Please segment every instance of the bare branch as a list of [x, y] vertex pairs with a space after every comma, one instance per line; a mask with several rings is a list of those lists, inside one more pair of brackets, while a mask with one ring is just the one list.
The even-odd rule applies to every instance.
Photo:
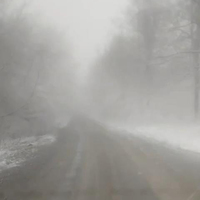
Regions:
[[15, 110], [5, 115], [1, 116], [0, 115], [1, 118], [10, 116], [16, 113], [22, 109], [26, 106], [27, 106], [30, 101], [33, 97], [35, 93], [36, 88], [38, 84], [40, 75], [40, 70], [38, 70], [38, 73], [37, 78], [35, 84], [33, 88], [33, 90], [31, 94], [27, 100], [22, 106]]
[[179, 31], [188, 36], [190, 37], [188, 38], [191, 38], [191, 34], [186, 31], [182, 29], [177, 29], [177, 31]]
[[161, 56], [159, 56], [153, 59], [163, 59], [176, 56], [183, 54], [195, 54], [193, 53], [198, 54], [200, 54], [200, 51], [192, 50], [189, 51], [177, 52], [173, 54]]
[[180, 29], [186, 27], [187, 27], [194, 24], [193, 22], [183, 25], [177, 26], [174, 26], [173, 29], [172, 27], [170, 31], [175, 31], [176, 29]]

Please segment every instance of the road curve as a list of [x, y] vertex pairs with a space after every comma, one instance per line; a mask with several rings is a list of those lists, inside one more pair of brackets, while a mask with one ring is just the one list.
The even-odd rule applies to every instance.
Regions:
[[200, 200], [200, 177], [199, 173], [200, 161], [200, 155], [174, 150], [170, 150], [157, 144], [152, 143], [135, 138], [129, 139], [112, 131], [107, 130], [103, 127], [95, 123], [75, 121], [66, 128], [62, 130], [58, 139], [51, 150], [47, 160], [41, 163], [35, 164], [27, 170], [18, 171], [17, 177], [13, 175], [11, 180], [1, 184], [0, 191], [0, 199], [13, 200], [67, 200], [137, 200]]

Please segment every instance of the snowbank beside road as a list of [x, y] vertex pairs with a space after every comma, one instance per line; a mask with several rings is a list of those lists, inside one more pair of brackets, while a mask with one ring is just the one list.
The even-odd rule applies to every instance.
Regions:
[[200, 153], [200, 125], [193, 124], [185, 125], [176, 125], [172, 124], [174, 125], [153, 125], [134, 127], [127, 127], [119, 128], [125, 130], [128, 134], [129, 137], [134, 136], [140, 137], [141, 138], [150, 140], [161, 143], [164, 145], [172, 147], [191, 151], [195, 152]]
[[11, 139], [4, 140], [0, 142], [0, 172], [6, 169], [7, 169], [18, 166], [28, 159], [35, 153], [37, 152], [39, 146], [46, 145], [53, 143], [55, 140], [55, 136], [51, 135], [45, 135], [43, 136], [37, 136], [27, 137], [19, 139], [15, 139], [11, 140]]

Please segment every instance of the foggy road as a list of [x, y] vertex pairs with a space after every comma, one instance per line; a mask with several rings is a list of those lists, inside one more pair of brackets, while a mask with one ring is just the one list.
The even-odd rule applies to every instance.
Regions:
[[43, 159], [37, 164], [27, 166], [22, 171], [18, 172], [16, 177], [8, 181], [1, 182], [0, 193], [0, 199], [13, 200], [45, 200], [62, 200], [66, 199], [75, 200], [130, 200], [134, 199], [139, 200], [196, 200], [200, 198], [200, 175], [199, 171], [200, 163], [200, 156], [192, 153], [175, 150], [171, 150], [155, 144], [135, 138], [131, 140], [107, 130], [100, 126], [93, 124], [85, 126], [72, 125], [62, 130], [57, 141], [50, 149], [47, 149]]
[[0, 200], [200, 200], [200, 11], [200, 0], [172, 0], [168, 1], [152, 0], [57, 0], [36, 0], [32, 1], [22, 0], [0, 0], [0, 39], [1, 43], [0, 48]]

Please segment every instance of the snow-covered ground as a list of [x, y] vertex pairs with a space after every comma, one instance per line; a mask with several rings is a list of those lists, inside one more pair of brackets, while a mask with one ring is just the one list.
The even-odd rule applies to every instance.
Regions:
[[42, 136], [37, 136], [27, 137], [19, 139], [10, 139], [4, 140], [0, 142], [0, 172], [6, 169], [7, 169], [18, 166], [21, 164], [31, 156], [35, 153], [36, 153], [40, 146], [45, 145], [47, 145], [53, 143], [55, 140], [55, 136], [51, 135], [46, 135]]
[[122, 132], [126, 134], [129, 138], [132, 138], [132, 136], [136, 136], [145, 139], [152, 140], [152, 141], [161, 143], [166, 146], [176, 148], [192, 151], [198, 153], [200, 153], [200, 125], [194, 124], [174, 124], [168, 125], [164, 124], [156, 125], [136, 126], [127, 126], [119, 127], [120, 130], [124, 130]]

